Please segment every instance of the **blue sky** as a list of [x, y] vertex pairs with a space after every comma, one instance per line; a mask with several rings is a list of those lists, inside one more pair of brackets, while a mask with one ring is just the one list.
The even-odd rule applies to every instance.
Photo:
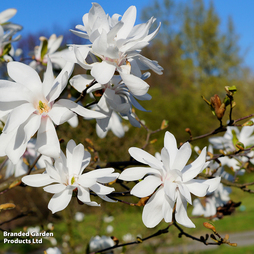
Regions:
[[[6, 1], [1, 0], [0, 11], [10, 8], [16, 8], [18, 11], [16, 15], [10, 20], [13, 22], [22, 25], [24, 28], [21, 34], [31, 33], [44, 30], [61, 35], [56, 31], [58, 30], [74, 28], [74, 25], [78, 24], [82, 24], [82, 16], [90, 10], [92, 1], [84, 0], [5, 0]], [[236, 33], [240, 36], [239, 45], [241, 49], [241, 53], [245, 59], [244, 63], [254, 71], [254, 31], [253, 26], [254, 20], [253, 16], [254, 4], [254, 0], [246, 0], [242, 1], [238, 0], [214, 0], [213, 2], [216, 10], [221, 20], [221, 28], [223, 31], [226, 27], [228, 16], [232, 17], [235, 25]], [[140, 15], [143, 7], [154, 1], [152, 0], [97, 0], [96, 2], [102, 5], [106, 13], [112, 14], [116, 13], [123, 14], [126, 9], [131, 5], [136, 5], [138, 10], [138, 16]], [[204, 0], [207, 5], [209, 4], [210, 0]], [[187, 2], [191, 0], [184, 0]]]

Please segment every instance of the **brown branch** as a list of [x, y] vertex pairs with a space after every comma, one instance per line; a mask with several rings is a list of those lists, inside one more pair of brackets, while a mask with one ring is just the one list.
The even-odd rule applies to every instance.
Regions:
[[94, 252], [90, 252], [89, 254], [102, 253], [102, 252], [114, 249], [121, 247], [135, 244], [139, 244], [151, 238], [158, 236], [162, 234], [168, 233], [168, 231], [169, 227], [173, 224], [172, 223], [170, 224], [164, 229], [159, 230], [155, 233], [147, 237], [143, 238], [139, 238], [138, 236], [136, 241], [134, 241], [127, 243], [122, 244], [118, 244], [114, 246], [107, 248]]

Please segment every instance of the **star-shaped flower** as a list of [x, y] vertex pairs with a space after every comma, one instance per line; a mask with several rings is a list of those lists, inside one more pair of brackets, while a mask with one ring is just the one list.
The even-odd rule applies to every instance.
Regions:
[[103, 185], [113, 181], [118, 177], [119, 173], [113, 173], [114, 169], [112, 168], [108, 168], [96, 169], [82, 174], [83, 170], [87, 167], [90, 161], [91, 157], [90, 153], [84, 150], [84, 148], [82, 144], [77, 145], [73, 140], [70, 140], [67, 145], [66, 152], [66, 157], [62, 152], [60, 158], [56, 160], [54, 166], [53, 166], [46, 162], [46, 169], [45, 173], [39, 174], [29, 175], [22, 178], [22, 181], [26, 184], [33, 187], [39, 187], [49, 185], [43, 188], [47, 192], [54, 194], [49, 203], [48, 208], [54, 213], [62, 210], [66, 208], [72, 198], [72, 194], [75, 189], [77, 190], [77, 198], [85, 204], [93, 206], [98, 206], [98, 204], [90, 199], [90, 190], [106, 201], [111, 201], [106, 195], [114, 191], [114, 188]]
[[139, 148], [130, 148], [129, 151], [130, 155], [136, 160], [142, 163], [151, 166], [149, 167], [140, 167], [128, 168], [121, 173], [119, 179], [130, 181], [138, 180], [144, 178], [144, 179], [134, 186], [130, 193], [141, 198], [151, 196], [145, 205], [143, 211], [142, 218], [145, 225], [150, 228], [155, 227], [163, 218], [167, 222], [172, 222], [172, 216], [175, 206], [175, 218], [177, 222], [187, 227], [196, 227], [188, 217], [187, 212], [187, 202], [192, 204], [191, 193], [199, 197], [205, 196], [208, 192], [212, 192], [217, 188], [220, 181], [220, 177], [208, 180], [194, 179], [197, 175], [205, 169], [209, 163], [205, 162], [206, 158], [206, 148], [204, 148], [198, 158], [190, 164], [186, 165], [191, 155], [191, 148], [189, 143], [183, 144], [180, 149], [177, 148], [177, 144], [175, 138], [170, 132], [166, 132], [164, 140], [164, 147], [161, 152], [161, 160], [158, 159]]
[[0, 148], [0, 156], [7, 155], [12, 162], [16, 164], [25, 151], [28, 142], [33, 135], [37, 132], [36, 150], [40, 153], [53, 158], [58, 158], [60, 153], [60, 147], [54, 124], [59, 125], [71, 119], [76, 113], [84, 117], [97, 118], [102, 118], [106, 116], [101, 113], [89, 110], [70, 100], [64, 99], [60, 99], [56, 101], [66, 86], [73, 69], [73, 64], [69, 62], [55, 79], [52, 69], [52, 64], [48, 60], [47, 70], [44, 76], [43, 82], [41, 82], [40, 77], [34, 69], [22, 63], [16, 62], [11, 62], [7, 64], [8, 75], [15, 81], [0, 80], [0, 111], [5, 111], [6, 114], [9, 113], [6, 123], [0, 138], [1, 147]]

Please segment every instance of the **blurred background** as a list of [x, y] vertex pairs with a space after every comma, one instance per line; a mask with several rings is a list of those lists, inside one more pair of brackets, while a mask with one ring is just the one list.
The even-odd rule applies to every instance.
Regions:
[[[110, 16], [116, 13], [122, 14], [131, 5], [136, 5], [138, 12], [137, 23], [145, 22], [152, 16], [157, 18], [154, 29], [161, 23], [160, 32], [147, 48], [142, 51], [143, 55], [158, 62], [164, 69], [163, 75], [152, 74], [148, 80], [152, 101], [141, 101], [142, 107], [153, 112], [135, 112], [152, 131], [158, 129], [164, 119], [168, 121], [168, 130], [174, 134], [179, 143], [188, 140], [189, 134], [184, 130], [189, 127], [193, 136], [201, 135], [219, 127], [219, 122], [201, 96], [209, 99], [217, 93], [222, 99], [226, 96], [224, 86], [237, 86], [235, 98], [236, 106], [233, 111], [233, 120], [254, 113], [253, 95], [254, 91], [254, 33], [252, 27], [254, 2], [250, 0], [241, 1], [173, 0], [106, 1], [100, 0], [98, 2]], [[167, 225], [163, 222], [154, 229], [146, 229], [141, 220], [142, 207], [132, 207], [122, 204], [102, 204], [102, 208], [93, 208], [79, 205], [74, 199], [66, 210], [52, 216], [47, 206], [50, 196], [39, 189], [16, 187], [0, 197], [0, 202], [11, 201], [17, 205], [16, 211], [6, 211], [1, 213], [1, 221], [5, 221], [20, 213], [32, 210], [34, 215], [3, 224], [0, 229], [18, 231], [30, 226], [37, 226], [47, 229], [47, 223], [51, 222], [55, 225], [53, 231], [59, 247], [66, 253], [84, 253], [91, 237], [97, 235], [116, 236], [121, 242], [125, 239], [136, 239], [137, 234], [144, 237]], [[46, 1], [19, 1], [11, 0], [1, 3], [1, 11], [10, 8], [16, 8], [19, 12], [10, 20], [23, 26], [22, 39], [13, 46], [20, 49], [27, 55], [39, 42], [39, 36], [49, 37], [53, 33], [64, 36], [62, 50], [68, 44], [85, 44], [84, 40], [72, 34], [68, 29], [74, 29], [76, 24], [82, 24], [82, 16], [90, 10], [92, 4], [87, 0]], [[145, 144], [146, 132], [144, 128], [133, 128], [127, 121], [122, 123], [126, 126], [126, 135], [120, 139], [109, 132], [106, 138], [99, 139], [94, 130], [96, 121], [84, 121], [80, 120], [79, 128], [72, 129], [67, 123], [58, 128], [59, 137], [64, 139], [63, 147], [71, 138], [88, 146], [87, 137], [92, 141], [94, 155], [99, 156], [101, 162], [129, 160], [128, 148], [132, 146], [141, 147]], [[243, 232], [253, 230], [254, 207], [251, 195], [235, 189], [230, 197], [236, 202], [242, 201], [242, 204], [232, 216], [225, 216], [222, 220], [214, 222], [219, 232], [228, 233]], [[178, 232], [174, 229], [167, 234], [142, 244], [124, 249], [117, 252], [134, 253], [170, 253], [171, 246], [182, 246], [183, 250], [177, 249], [171, 253], [210, 253], [203, 250], [187, 250], [191, 241], [185, 238], [177, 239]], [[0, 253], [40, 253], [44, 246], [54, 246], [49, 240], [45, 240], [43, 246], [24, 245], [20, 246], [8, 245]], [[150, 144], [146, 147], [147, 151], [153, 154], [160, 151], [163, 146], [164, 131], [152, 135]], [[228, 253], [229, 249], [234, 253], [252, 253], [253, 246], [244, 247], [220, 247], [220, 253]], [[205, 219], [194, 219], [197, 228], [188, 231], [199, 236], [207, 231], [201, 226]], [[208, 139], [203, 139], [192, 144], [202, 147], [208, 145]], [[85, 215], [81, 221], [74, 220], [77, 211]], [[251, 174], [247, 174], [238, 181], [254, 180]], [[227, 122], [227, 110], [223, 122]], [[76, 68], [76, 74], [82, 70]], [[111, 217], [111, 221], [104, 218]]]

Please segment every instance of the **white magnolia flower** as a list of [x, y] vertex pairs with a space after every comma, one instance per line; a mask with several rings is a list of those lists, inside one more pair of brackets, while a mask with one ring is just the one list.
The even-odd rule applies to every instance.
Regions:
[[114, 229], [112, 225], [109, 225], [106, 227], [106, 231], [108, 234], [112, 233]]
[[45, 251], [46, 253], [47, 254], [61, 254], [62, 253], [59, 248], [55, 247], [53, 248], [49, 248]]
[[[109, 237], [105, 236], [95, 236], [90, 239], [89, 246], [89, 252], [96, 252], [101, 250], [104, 249], [111, 247], [115, 245], [114, 241]], [[112, 249], [111, 251], [107, 251], [103, 253], [109, 253], [107, 254], [113, 253]]]
[[136, 160], [142, 163], [149, 165], [151, 167], [140, 167], [128, 168], [122, 172], [119, 178], [123, 180], [132, 181], [146, 177], [132, 188], [131, 194], [140, 198], [144, 197], [151, 196], [145, 205], [143, 210], [142, 219], [145, 225], [150, 228], [155, 227], [163, 218], [167, 222], [171, 222], [173, 210], [175, 205], [175, 218], [177, 222], [187, 227], [196, 227], [188, 217], [187, 212], [187, 202], [192, 204], [191, 193], [199, 197], [205, 196], [208, 192], [212, 192], [217, 188], [220, 181], [220, 177], [207, 180], [194, 179], [197, 175], [205, 169], [209, 163], [205, 163], [206, 155], [206, 148], [204, 148], [198, 158], [190, 164], [186, 165], [191, 155], [191, 148], [189, 143], [183, 144], [180, 149], [177, 148], [177, 144], [175, 138], [170, 132], [166, 132], [164, 140], [164, 147], [161, 152], [161, 160], [159, 160], [153, 156], [139, 148], [130, 148], [129, 151], [130, 155]]
[[108, 168], [98, 169], [82, 174], [83, 171], [89, 163], [91, 156], [89, 152], [85, 151], [82, 144], [76, 145], [74, 141], [70, 140], [67, 145], [66, 152], [66, 158], [62, 152], [61, 157], [55, 161], [54, 167], [46, 162], [46, 171], [42, 174], [29, 175], [22, 178], [22, 181], [26, 184], [33, 187], [39, 187], [49, 185], [43, 188], [47, 192], [54, 194], [49, 203], [48, 208], [54, 213], [65, 209], [71, 200], [73, 191], [77, 189], [77, 198], [82, 202], [88, 205], [95, 206], [100, 206], [95, 202], [90, 200], [90, 196], [89, 189], [98, 195], [98, 196], [107, 201], [111, 201], [106, 195], [114, 191], [114, 188], [105, 186], [104, 184], [113, 181], [118, 177], [119, 173], [113, 173], [114, 169], [112, 168]]
[[213, 146], [216, 149], [222, 149], [228, 152], [232, 152], [236, 150], [236, 148], [234, 145], [234, 139], [244, 144], [245, 148], [246, 147], [254, 145], [254, 135], [252, 135], [254, 130], [254, 125], [252, 126], [246, 126], [242, 127], [241, 131], [236, 127], [228, 126], [226, 132], [223, 137], [213, 137], [209, 139], [209, 141]]
[[58, 37], [54, 34], [52, 34], [48, 39], [42, 35], [39, 39], [40, 41], [40, 45], [35, 47], [33, 53], [35, 60], [33, 61], [29, 64], [30, 66], [38, 71], [40, 71], [43, 69], [43, 65], [47, 64], [48, 60], [48, 55], [55, 68], [61, 69], [65, 66], [66, 62], [61, 56], [63, 52], [59, 51], [58, 53], [57, 51], [62, 43], [63, 37], [64, 36], [58, 36]]
[[[140, 55], [141, 49], [148, 45], [150, 40], [154, 38], [158, 32], [159, 26], [154, 32], [149, 34], [149, 30], [155, 19], [151, 18], [147, 23], [141, 24], [134, 26], [136, 19], [136, 7], [132, 6], [126, 11], [120, 21], [119, 19], [120, 15], [115, 14], [111, 17], [107, 16], [99, 4], [93, 3], [91, 10], [83, 16], [83, 25], [77, 25], [76, 28], [82, 31], [71, 31], [75, 34], [92, 42], [92, 45], [73, 45], [76, 61], [82, 68], [91, 70], [91, 74], [99, 83], [104, 84], [108, 83], [111, 79], [116, 71], [120, 74], [123, 81], [133, 94], [138, 95], [143, 95], [147, 92], [149, 88], [148, 84], [141, 79], [141, 70], [151, 69], [157, 73], [162, 74], [162, 68], [156, 61], [152, 61]], [[96, 58], [102, 59], [98, 62]]]
[[76, 212], [74, 218], [76, 221], [80, 222], [84, 220], [85, 214], [81, 212]]
[[[254, 130], [254, 126], [243, 126], [240, 132], [237, 127], [227, 127], [227, 131], [223, 137], [214, 137], [209, 139], [209, 141], [213, 146], [216, 149], [221, 149], [228, 153], [236, 151], [235, 142], [239, 142], [243, 143], [244, 147], [247, 148], [254, 145], [254, 135], [252, 135]], [[232, 158], [230, 158], [226, 156], [219, 158], [219, 162], [220, 161], [222, 166], [226, 165], [239, 175], [243, 175], [245, 172], [244, 168], [243, 170], [243, 166], [249, 159], [253, 164], [254, 162], [254, 161], [253, 157], [254, 153], [251, 151], [243, 155], [238, 155]]]
[[18, 25], [10, 23], [7, 23], [7, 21], [13, 17], [16, 14], [17, 10], [13, 8], [12, 8], [4, 10], [0, 14], [0, 57], [2, 57], [3, 55], [4, 60], [10, 60], [7, 55], [13, 49], [11, 45], [8, 46], [11, 42], [19, 40], [21, 37], [20, 35], [14, 38], [13, 37], [16, 33], [22, 29], [22, 27]]
[[60, 153], [60, 146], [54, 124], [59, 125], [72, 118], [76, 113], [84, 117], [98, 118], [106, 116], [101, 113], [89, 110], [70, 100], [64, 99], [60, 99], [56, 102], [61, 93], [66, 86], [73, 69], [73, 63], [67, 63], [65, 67], [55, 79], [53, 74], [51, 61], [48, 61], [47, 69], [42, 83], [37, 72], [29, 66], [18, 62], [11, 62], [7, 64], [8, 74], [15, 81], [0, 80], [0, 111], [5, 111], [5, 114], [9, 113], [8, 118], [0, 138], [1, 147], [0, 148], [0, 156], [7, 155], [12, 162], [16, 164], [25, 151], [28, 142], [33, 135], [37, 132], [36, 150], [40, 153], [53, 158], [58, 158]]
[[[18, 161], [17, 164], [13, 164], [9, 159], [6, 164], [7, 166], [5, 173], [5, 178], [7, 178], [14, 174], [15, 177], [20, 176], [27, 173], [29, 170], [29, 165], [32, 165], [39, 155], [39, 153], [35, 151], [35, 146], [36, 140], [32, 139], [28, 142], [27, 147], [25, 152], [22, 156]], [[52, 164], [52, 162], [51, 158], [44, 155], [42, 155], [39, 159], [36, 164], [36, 168], [40, 169], [45, 167], [46, 166], [45, 161], [49, 162], [48, 163]]]
[[124, 235], [123, 236], [122, 238], [124, 242], [131, 242], [136, 240], [135, 236], [130, 233], [128, 233]]
[[200, 216], [209, 217], [215, 215], [217, 211], [217, 207], [223, 206], [225, 204], [230, 200], [229, 194], [231, 193], [231, 188], [227, 187], [224, 187], [222, 183], [220, 183], [218, 187], [213, 193], [209, 195], [204, 198], [199, 199], [195, 199], [193, 202], [193, 207], [192, 215], [196, 216]]
[[[135, 97], [140, 100], [150, 100], [151, 96], [147, 93], [141, 96], [135, 96], [132, 94], [124, 83], [119, 75], [115, 75], [110, 82], [104, 85], [98, 83], [91, 87], [88, 91], [90, 93], [99, 90], [101, 90], [103, 93], [98, 103], [94, 105], [93, 110], [100, 112], [107, 116], [103, 119], [97, 119], [97, 124], [96, 128], [98, 136], [102, 138], [106, 136], [108, 130], [111, 129], [116, 136], [121, 137], [124, 135], [124, 130], [118, 118], [116, 113], [121, 114], [119, 115], [128, 120], [132, 125], [136, 127], [140, 127], [139, 122], [135, 118], [132, 112], [132, 108], [133, 106], [139, 110], [143, 111], [147, 111], [139, 104]], [[71, 85], [77, 90], [81, 92], [85, 89], [87, 84], [90, 84], [93, 79], [90, 75], [78, 75], [73, 77], [70, 81]], [[142, 79], [146, 79], [150, 75], [146, 72], [142, 77]]]
[[103, 220], [105, 223], [109, 223], [113, 221], [114, 219], [114, 217], [113, 216], [109, 216], [105, 215], [103, 219]]

